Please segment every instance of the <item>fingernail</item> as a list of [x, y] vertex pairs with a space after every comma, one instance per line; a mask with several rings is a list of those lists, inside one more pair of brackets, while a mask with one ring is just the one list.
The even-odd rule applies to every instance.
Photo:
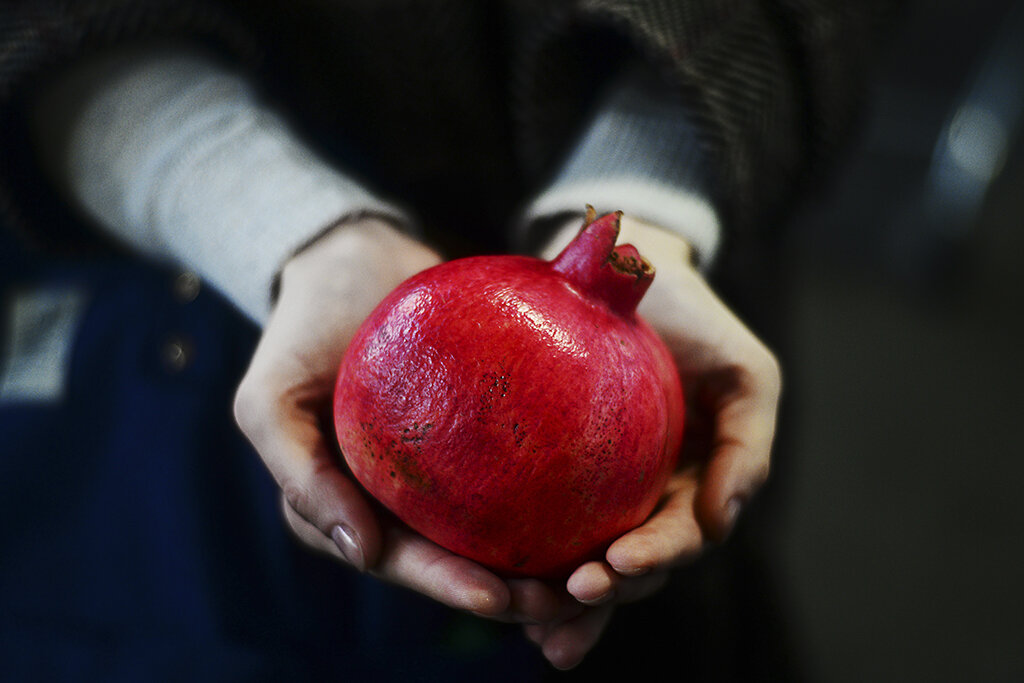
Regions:
[[508, 608], [508, 604], [492, 591], [484, 588], [477, 588], [466, 591], [461, 597], [462, 607], [479, 616], [492, 617], [505, 612]]
[[347, 562], [361, 572], [365, 571], [365, 557], [357, 536], [353, 530], [345, 525], [337, 525], [332, 529], [331, 536], [336, 545]]
[[589, 599], [577, 599], [580, 603], [589, 607], [597, 606], [605, 603], [611, 600], [615, 597], [615, 590], [610, 590], [605, 593], [595, 598]]
[[729, 536], [737, 521], [743, 506], [742, 500], [738, 497], [733, 497], [727, 502], [725, 510], [725, 535]]
[[613, 569], [619, 574], [625, 576], [633, 577], [645, 575], [651, 571], [651, 568], [642, 566], [636, 567], [621, 567], [613, 565]]

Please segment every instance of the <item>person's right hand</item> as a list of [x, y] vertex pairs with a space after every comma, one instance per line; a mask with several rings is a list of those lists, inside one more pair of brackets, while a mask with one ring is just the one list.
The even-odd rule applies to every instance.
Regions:
[[292, 258], [282, 271], [280, 294], [235, 399], [235, 418], [281, 488], [284, 516], [296, 536], [308, 546], [327, 553], [359, 570], [422, 593], [448, 606], [507, 621], [538, 623], [565, 619], [581, 609], [569, 597], [536, 580], [505, 581], [474, 562], [450, 553], [406, 527], [371, 502], [348, 474], [333, 445], [332, 401], [336, 374], [343, 353], [360, 325], [381, 299], [406, 278], [441, 261], [436, 253], [379, 219], [367, 218], [340, 225]]
[[[619, 243], [632, 243], [656, 268], [655, 279], [637, 311], [657, 331], [673, 355], [685, 389], [688, 413], [683, 455], [654, 513], [641, 525], [613, 542], [601, 560], [584, 563], [568, 579], [564, 588], [588, 609], [582, 614], [560, 623], [525, 626], [526, 634], [558, 669], [577, 665], [598, 642], [617, 605], [648, 598], [664, 585], [673, 569], [694, 562], [708, 545], [726, 540], [743, 505], [755, 495], [768, 476], [781, 386], [781, 371], [774, 355], [731, 311], [692, 264], [690, 246], [677, 234], [628, 216], [623, 216]], [[554, 237], [544, 256], [554, 256], [580, 229], [571, 221]]]

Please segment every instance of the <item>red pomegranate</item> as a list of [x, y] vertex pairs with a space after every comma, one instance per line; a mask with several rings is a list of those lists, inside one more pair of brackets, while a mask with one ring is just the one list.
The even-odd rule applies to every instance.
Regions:
[[682, 440], [683, 400], [679, 377], [667, 348], [634, 310], [654, 277], [653, 267], [630, 245], [615, 246], [621, 212], [598, 218], [590, 207], [582, 230], [557, 258], [550, 262], [523, 256], [479, 256], [450, 261], [422, 272], [405, 281], [380, 304], [360, 328], [341, 362], [334, 400], [335, 429], [344, 459], [366, 490], [412, 528], [446, 548], [508, 576], [558, 577], [602, 553], [612, 540], [642, 523], [653, 509], [674, 466]]

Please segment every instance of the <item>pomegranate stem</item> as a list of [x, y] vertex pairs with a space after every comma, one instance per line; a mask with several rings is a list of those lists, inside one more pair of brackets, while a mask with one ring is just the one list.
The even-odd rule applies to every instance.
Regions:
[[638, 251], [634, 246], [628, 244], [616, 246], [615, 242], [619, 235], [622, 212], [618, 211], [597, 218], [593, 207], [588, 206], [583, 227], [573, 240], [551, 263], [554, 270], [560, 273], [576, 288], [586, 295], [602, 301], [620, 315], [629, 315], [633, 313], [653, 280], [654, 268]]

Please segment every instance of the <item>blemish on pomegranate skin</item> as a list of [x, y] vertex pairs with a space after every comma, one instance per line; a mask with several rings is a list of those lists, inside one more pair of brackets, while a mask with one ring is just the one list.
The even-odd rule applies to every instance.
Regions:
[[434, 482], [427, 472], [421, 467], [414, 457], [406, 453], [396, 452], [392, 460], [392, 464], [396, 473], [401, 475], [402, 480], [406, 482], [415, 488], [424, 491], [428, 491], [434, 488]]

